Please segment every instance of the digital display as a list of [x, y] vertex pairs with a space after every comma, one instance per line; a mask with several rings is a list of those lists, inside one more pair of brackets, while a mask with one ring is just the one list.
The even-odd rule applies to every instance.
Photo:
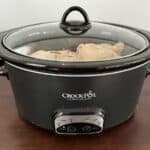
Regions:
[[94, 133], [101, 131], [101, 128], [100, 127], [93, 124], [85, 123], [71, 123], [73, 124], [68, 124], [61, 126], [58, 128], [57, 127], [57, 132], [62, 133], [73, 133], [80, 134], [84, 133], [82, 134], [87, 133], [85, 134], [90, 133], [96, 132]]

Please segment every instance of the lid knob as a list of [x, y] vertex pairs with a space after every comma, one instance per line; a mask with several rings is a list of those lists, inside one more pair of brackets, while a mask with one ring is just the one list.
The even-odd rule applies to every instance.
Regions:
[[[63, 15], [61, 20], [60, 27], [65, 31], [70, 34], [77, 35], [83, 34], [84, 33], [90, 29], [91, 27], [91, 23], [90, 23], [88, 15], [84, 9], [78, 6], [74, 6], [69, 8], [68, 8]], [[79, 11], [82, 15], [84, 19], [84, 21], [67, 21], [67, 19], [68, 15], [73, 11]]]

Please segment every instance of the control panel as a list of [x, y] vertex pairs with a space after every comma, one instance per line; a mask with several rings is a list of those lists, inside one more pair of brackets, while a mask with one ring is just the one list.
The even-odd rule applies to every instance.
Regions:
[[55, 131], [58, 134], [68, 134], [72, 135], [81, 134], [91, 134], [98, 133], [102, 132], [103, 128], [104, 119], [103, 118], [104, 116], [102, 112], [97, 113], [99, 114], [78, 114], [80, 113], [74, 114], [66, 115], [62, 113], [62, 115], [56, 116], [55, 121], [54, 119]]

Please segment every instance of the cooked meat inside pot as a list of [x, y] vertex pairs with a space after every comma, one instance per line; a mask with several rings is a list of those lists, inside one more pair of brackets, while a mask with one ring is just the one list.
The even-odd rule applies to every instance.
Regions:
[[102, 44], [87, 43], [85, 44], [80, 44], [77, 48], [76, 52], [74, 52], [70, 50], [56, 50], [58, 51], [52, 50], [47, 51], [43, 50], [39, 50], [31, 54], [30, 56], [33, 57], [41, 59], [51, 60], [62, 61], [94, 61], [105, 60], [109, 60], [121, 57], [121, 54], [124, 48], [124, 44], [120, 42], [117, 43], [113, 45], [111, 44], [102, 43]]
[[80, 61], [81, 60], [85, 61], [96, 60], [102, 60], [118, 58], [121, 56], [121, 53], [124, 47], [124, 44], [122, 43], [118, 43], [114, 45], [108, 44], [96, 44], [90, 43], [88, 44], [80, 44], [77, 48], [77, 53]]
[[61, 61], [76, 61], [77, 60], [77, 56], [76, 53], [69, 50], [62, 50], [58, 52], [57, 53], [56, 60]]
[[39, 50], [35, 52], [30, 55], [32, 57], [38, 58], [41, 59], [51, 60], [55, 60], [56, 58], [56, 54], [58, 54], [54, 51], [47, 51], [43, 50]]
[[30, 56], [33, 57], [41, 59], [50, 60], [65, 61], [75, 61], [77, 60], [76, 55], [77, 57], [76, 53], [69, 50], [52, 51], [39, 50], [37, 51], [36, 52], [31, 54]]

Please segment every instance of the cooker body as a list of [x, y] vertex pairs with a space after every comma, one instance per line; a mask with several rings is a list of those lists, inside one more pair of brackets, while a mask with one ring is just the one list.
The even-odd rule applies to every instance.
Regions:
[[[99, 22], [91, 22], [85, 10], [78, 6], [74, 6], [66, 10], [60, 22], [54, 22], [44, 23], [23, 27], [0, 33], [0, 75], [7, 76], [10, 81], [14, 95], [18, 112], [22, 118], [35, 125], [48, 130], [61, 134], [84, 134], [99, 133], [104, 130], [118, 125], [126, 121], [134, 114], [146, 75], [150, 74], [150, 67], [147, 65], [150, 60], [150, 37], [148, 32], [125, 26]], [[59, 61], [39, 59], [30, 57], [32, 53], [40, 50], [54, 50], [69, 49], [75, 51], [79, 44], [86, 43], [103, 43], [114, 44], [119, 41], [125, 44], [125, 47], [121, 57], [114, 59], [94, 61], [76, 61], [72, 62], [64, 61]], [[83, 16], [83, 21], [79, 20], [72, 21], [67, 19], [68, 15], [73, 11], [77, 11]]]
[[54, 131], [54, 118], [56, 113], [62, 110], [69, 110], [70, 112], [77, 109], [78, 110], [91, 109], [99, 109], [103, 110], [104, 118], [104, 124], [103, 128], [106, 129], [111, 128], [124, 122], [130, 118], [133, 114], [135, 112], [142, 86], [145, 78], [146, 72], [146, 65], [143, 65], [122, 70], [104, 73], [94, 74], [56, 74], [49, 72], [42, 72], [29, 69], [15, 65], [10, 63], [6, 63], [6, 67], [8, 71], [8, 75], [14, 94], [18, 111], [21, 117], [30, 122], [42, 128], [49, 130]]

